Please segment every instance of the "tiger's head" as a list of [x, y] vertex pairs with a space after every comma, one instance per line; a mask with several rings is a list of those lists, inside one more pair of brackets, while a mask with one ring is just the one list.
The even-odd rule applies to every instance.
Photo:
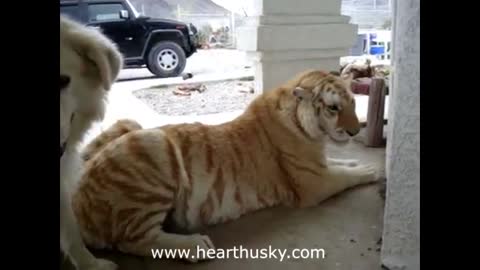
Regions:
[[360, 129], [360, 124], [355, 111], [355, 100], [351, 90], [351, 78], [342, 78], [333, 74], [320, 71], [310, 71], [299, 75], [290, 85], [290, 90], [296, 101], [295, 105], [298, 124], [309, 137], [316, 138], [326, 135], [336, 143], [346, 143], [352, 137], [359, 133]]

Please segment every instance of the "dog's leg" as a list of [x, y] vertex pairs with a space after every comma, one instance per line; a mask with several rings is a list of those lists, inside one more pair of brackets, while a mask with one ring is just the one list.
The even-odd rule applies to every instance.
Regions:
[[70, 202], [70, 198], [63, 182], [61, 180], [60, 207], [60, 212], [61, 216], [60, 221], [60, 232], [61, 248], [69, 257], [71, 261], [76, 267], [79, 270], [113, 270], [117, 269], [116, 264], [107, 260], [94, 257], [86, 247], [81, 237], [79, 230]]

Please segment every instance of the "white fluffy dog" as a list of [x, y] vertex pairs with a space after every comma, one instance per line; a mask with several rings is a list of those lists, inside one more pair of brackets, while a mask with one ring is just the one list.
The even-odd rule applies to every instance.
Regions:
[[94, 257], [85, 246], [79, 231], [76, 220], [71, 208], [70, 195], [81, 172], [81, 162], [76, 148], [83, 138], [86, 132], [94, 122], [103, 119], [105, 111], [106, 94], [117, 77], [122, 65], [123, 59], [115, 44], [98, 31], [79, 24], [60, 16], [60, 123], [60, 184], [61, 188], [60, 197], [60, 241], [62, 251], [68, 255], [77, 269], [82, 270], [112, 270], [117, 268], [116, 264], [106, 260]]

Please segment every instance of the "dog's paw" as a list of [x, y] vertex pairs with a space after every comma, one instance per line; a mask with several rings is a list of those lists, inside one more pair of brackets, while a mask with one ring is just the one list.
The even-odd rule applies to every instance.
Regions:
[[108, 260], [97, 258], [91, 263], [87, 266], [77, 270], [118, 270], [118, 266], [114, 263]]

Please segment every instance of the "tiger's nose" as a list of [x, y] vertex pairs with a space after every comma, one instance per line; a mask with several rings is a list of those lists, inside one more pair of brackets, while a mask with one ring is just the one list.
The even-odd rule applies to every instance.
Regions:
[[353, 130], [346, 130], [346, 133], [350, 136], [352, 137], [358, 134], [359, 133], [359, 129], [354, 129], [356, 130], [351, 131]]

